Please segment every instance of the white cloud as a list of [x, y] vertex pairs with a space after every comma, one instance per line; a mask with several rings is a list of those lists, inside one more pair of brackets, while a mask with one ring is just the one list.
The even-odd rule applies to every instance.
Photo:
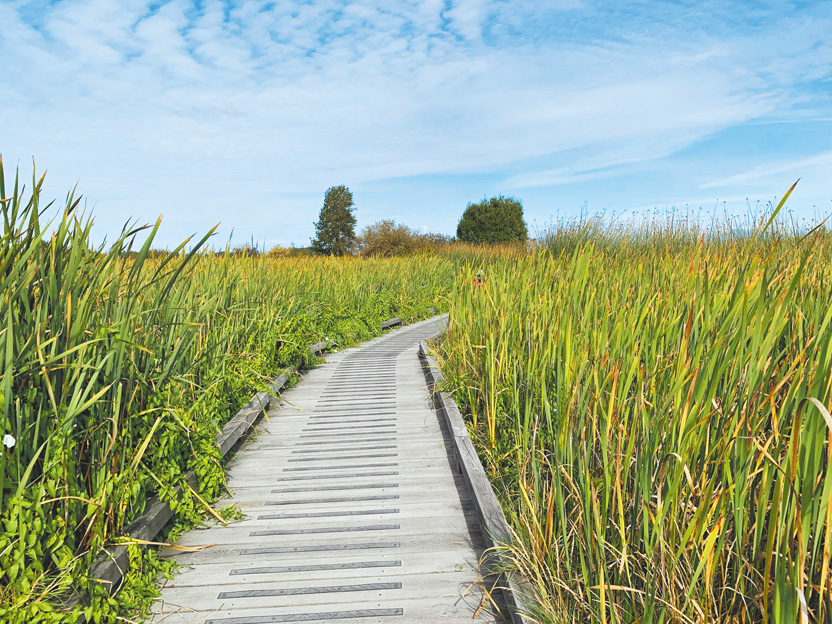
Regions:
[[[830, 74], [832, 51], [824, 36], [832, 26], [828, 18], [783, 20], [772, 35], [715, 36], [662, 22], [661, 28], [683, 36], [668, 38], [622, 31], [616, 36], [589, 32], [584, 41], [569, 25], [594, 7], [569, 0], [553, 4], [486, 0], [388, 2], [241, 2], [232, 7], [213, 0], [198, 7], [184, 0], [150, 4], [147, 0], [65, 0], [45, 8], [39, 26], [21, 17], [25, 4], [0, 4], [0, 54], [9, 73], [0, 120], [0, 150], [14, 158], [36, 157], [56, 173], [55, 187], [81, 177], [81, 189], [106, 206], [100, 221], [123, 221], [121, 210], [152, 216], [162, 210], [185, 223], [229, 217], [232, 206], [257, 218], [282, 193], [316, 194], [334, 183], [358, 184], [375, 180], [435, 173], [514, 172], [507, 185], [525, 187], [597, 179], [637, 163], [658, 159], [727, 127], [788, 110], [794, 100], [808, 97], [797, 86]], [[544, 164], [540, 157], [581, 152], [573, 161]]]
[[754, 183], [758, 183], [762, 180], [767, 181], [773, 177], [785, 173], [799, 175], [808, 169], [817, 169], [826, 173], [826, 181], [832, 179], [832, 151], [826, 151], [807, 158], [793, 159], [770, 162], [731, 176], [702, 184], [700, 188], [714, 188], [738, 186], [748, 186]]

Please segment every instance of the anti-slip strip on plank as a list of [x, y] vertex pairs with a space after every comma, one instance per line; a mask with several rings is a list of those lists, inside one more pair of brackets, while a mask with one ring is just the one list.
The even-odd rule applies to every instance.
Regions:
[[403, 608], [394, 609], [369, 609], [353, 611], [347, 611], [312, 613], [288, 615], [245, 616], [241, 617], [208, 619], [205, 624], [278, 624], [290, 622], [306, 622], [377, 617], [403, 616]]
[[[330, 379], [335, 379], [343, 377], [350, 377], [367, 378], [364, 374], [366, 367], [357, 364], [356, 366], [351, 368], [349, 367], [341, 368], [340, 366], [334, 371], [330, 377]], [[397, 373], [395, 364], [392, 364], [382, 369], [375, 371], [385, 376], [395, 376]]]
[[[316, 407], [329, 408], [338, 403], [347, 403], [352, 405], [370, 403], [391, 402], [395, 403], [399, 394], [380, 394], [372, 396], [367, 396], [368, 389], [352, 394], [347, 394], [338, 389], [333, 393], [338, 395], [338, 399], [326, 399], [322, 396], [316, 402]], [[328, 389], [327, 392], [332, 392]]]
[[[347, 440], [339, 441], [333, 441], [329, 440], [325, 441], [298, 441], [293, 445], [297, 446], [330, 445], [335, 444], [349, 444], [375, 442], [383, 442], [396, 441], [397, 437], [386, 437], [382, 438], [375, 437], [371, 438], [356, 439], [352, 438]], [[367, 435], [382, 435], [381, 433], [379, 434], [364, 434]], [[336, 451], [340, 449], [332, 449]]]
[[[329, 387], [343, 382], [360, 383], [366, 379], [366, 374], [360, 373], [353, 374], [336, 374], [331, 377], [327, 385]], [[377, 382], [384, 381], [390, 383], [395, 382], [398, 373], [384, 373], [374, 375], [375, 381]]]
[[362, 377], [338, 379], [332, 379], [321, 391], [331, 392], [344, 389], [348, 387], [352, 389], [377, 392], [391, 389], [395, 387], [396, 383], [396, 376], [388, 376], [376, 376], [376, 381], [371, 384], [365, 384], [363, 380], [367, 377]]
[[240, 591], [222, 592], [217, 596], [217, 600], [265, 597], [323, 594], [351, 592], [393, 590], [402, 588], [402, 583], [398, 582], [391, 583], [377, 583], [346, 585], [313, 587], [278, 589], [248, 590]]
[[360, 478], [384, 476], [395, 476], [399, 475], [399, 471], [384, 471], [382, 472], [375, 472], [344, 474], [338, 474], [334, 475], [330, 474], [306, 476], [280, 477], [275, 479], [276, 482], [305, 481], [308, 480], [331, 479], [339, 479]]
[[[302, 429], [303, 432], [320, 431], [340, 431], [360, 429], [373, 429], [395, 427], [395, 424], [380, 424], [376, 425], [361, 425], [353, 426], [317, 428], [312, 429], [306, 428]], [[323, 424], [330, 424], [328, 423], [320, 423]]]
[[319, 420], [331, 418], [357, 418], [361, 417], [368, 418], [373, 418], [381, 416], [390, 417], [394, 417], [399, 414], [395, 406], [385, 405], [373, 405], [356, 409], [352, 408], [348, 409], [328, 409], [322, 410], [314, 409], [307, 413], [310, 418]]
[[[350, 420], [344, 420], [344, 424], [362, 423], [395, 422], [399, 419], [394, 416], [379, 418], [366, 418], [365, 414], [342, 415], [333, 415], [332, 418], [347, 418]], [[340, 424], [339, 420], [326, 420], [314, 421], [311, 419], [320, 418], [320, 416], [312, 416], [306, 424], [318, 427], [325, 425]], [[357, 420], [355, 418], [357, 417], [361, 417]]]
[[399, 453], [379, 453], [377, 454], [351, 455], [343, 456], [315, 457], [296, 458], [288, 459], [287, 463], [307, 462], [328, 461], [336, 461], [358, 459], [371, 459], [389, 457], [397, 457]]
[[363, 412], [349, 413], [331, 413], [319, 414], [313, 413], [310, 417], [310, 419], [327, 419], [350, 418], [360, 418], [380, 416], [396, 416], [396, 410], [392, 411]]
[[314, 413], [349, 412], [360, 411], [365, 412], [376, 409], [395, 409], [396, 401], [394, 398], [373, 400], [357, 399], [341, 399], [337, 401], [323, 403], [319, 401], [313, 409]]
[[[366, 390], [359, 394], [344, 396], [345, 393], [337, 392], [338, 397], [326, 398], [323, 396], [317, 397], [316, 406], [330, 407], [332, 403], [344, 403], [353, 404], [357, 402], [366, 403], [394, 402], [398, 394], [394, 392], [393, 393], [376, 391], [372, 395]], [[336, 394], [328, 389], [326, 390], [331, 394]]]
[[[334, 407], [314, 408], [311, 413], [318, 414], [346, 414], [357, 413], [363, 415], [375, 410], [387, 410], [396, 408], [396, 402], [387, 402], [375, 404], [363, 404], [353, 407]], [[354, 401], [344, 405], [355, 405]]]
[[372, 391], [376, 392], [383, 391], [395, 386], [395, 383], [389, 380], [371, 381], [367, 381], [353, 380], [355, 381], [331, 382], [325, 386], [324, 391], [328, 393], [336, 392], [345, 392], [351, 394], [357, 394], [363, 392]]
[[398, 395], [396, 394], [380, 394], [372, 396], [367, 396], [366, 391], [361, 392], [357, 392], [353, 394], [345, 393], [339, 390], [334, 393], [338, 395], [338, 399], [334, 401], [324, 400], [327, 398], [322, 395], [319, 401], [319, 404], [328, 406], [333, 402], [337, 403], [339, 402], [344, 403], [348, 402], [354, 404], [359, 401], [363, 402], [370, 401], [378, 401], [385, 400], [389, 402], [396, 402]]
[[[319, 440], [322, 438], [342, 438], [346, 436], [352, 436], [361, 435], [365, 436], [388, 435], [392, 434], [395, 435], [395, 430], [387, 429], [383, 431], [357, 431], [342, 433], [304, 433], [298, 436], [298, 440], [297, 444], [302, 444], [301, 439], [305, 442], [309, 437], [315, 440]], [[344, 440], [344, 442], [351, 442], [354, 440], [359, 440], [362, 438], [353, 438], [349, 440]], [[338, 440], [333, 440], [334, 444]]]
[[323, 391], [329, 394], [333, 394], [337, 393], [341, 396], [347, 396], [356, 399], [368, 392], [386, 392], [391, 386], [392, 382], [376, 383], [363, 383], [357, 382], [346, 382], [328, 385]]
[[[335, 414], [330, 418], [319, 415], [311, 416], [307, 421], [300, 424], [306, 427], [314, 427], [314, 429], [301, 428], [301, 432], [316, 431], [325, 431], [327, 425], [338, 425], [339, 427], [333, 430], [355, 429], [388, 426], [395, 426], [395, 423], [399, 421], [398, 415], [370, 416], [366, 414], [357, 413], [355, 414]], [[363, 423], [373, 423], [368, 425], [363, 425]], [[368, 431], [368, 435], [373, 433]]]
[[348, 466], [333, 466], [311, 467], [307, 467], [285, 468], [281, 470], [284, 472], [293, 472], [308, 471], [325, 470], [351, 468], [369, 468], [392, 467], [397, 467], [399, 462], [389, 462], [387, 463], [359, 464]]
[[381, 514], [398, 514], [401, 510], [393, 508], [393, 509], [350, 510], [338, 511], [316, 512], [293, 513], [273, 514], [264, 514], [256, 516], [258, 520], [278, 520], [289, 519], [312, 518], [322, 518], [346, 516], [378, 515]]
[[345, 374], [335, 373], [321, 389], [322, 393], [334, 394], [335, 391], [343, 391], [349, 394], [354, 394], [359, 391], [373, 392], [373, 393], [396, 392], [397, 378], [398, 373], [392, 372], [384, 372], [364, 371], [360, 374]]
[[367, 368], [388, 372], [395, 372], [395, 370], [398, 358], [376, 358], [364, 360], [352, 360], [344, 359], [332, 374], [343, 374], [358, 373]]
[[[389, 423], [390, 426], [395, 426], [399, 419], [397, 417], [379, 418], [373, 418], [369, 419], [365, 418], [346, 418], [342, 419], [341, 417], [331, 420], [310, 420], [304, 424], [308, 426], [302, 429], [301, 432], [324, 431], [328, 431], [359, 428], [354, 425], [362, 425], [366, 423]], [[338, 428], [332, 426], [334, 425], [344, 425], [348, 427]], [[369, 425], [372, 426], [388, 426], [388, 425]]]
[[371, 542], [369, 543], [339, 544], [305, 545], [301, 546], [267, 547], [241, 549], [238, 553], [242, 556], [260, 555], [269, 554], [286, 554], [320, 552], [334, 552], [358, 550], [389, 549], [401, 548], [400, 542]]
[[396, 375], [395, 364], [382, 366], [357, 366], [351, 369], [339, 367], [330, 378], [331, 380], [345, 377], [356, 376], [366, 378], [369, 374], [373, 374], [373, 376], [384, 377]]
[[[333, 388], [328, 385], [317, 399], [317, 404], [328, 404], [340, 402], [354, 402], [360, 399], [364, 402], [377, 402], [394, 400], [398, 394], [389, 388], [364, 388], [361, 393], [356, 392], [352, 393], [342, 392], [340, 388]], [[330, 396], [324, 396], [324, 392]]]
[[376, 352], [360, 357], [355, 357], [356, 354], [349, 355], [342, 360], [338, 367], [353, 368], [361, 367], [363, 364], [376, 366], [385, 365], [393, 367], [397, 364], [399, 356], [406, 348], [395, 353], [392, 351], [380, 352]]
[[268, 501], [263, 504], [267, 506], [278, 506], [302, 504], [311, 504], [309, 505], [349, 502], [375, 501], [378, 500], [394, 500], [399, 499], [399, 495], [377, 495], [375, 496], [351, 497], [338, 497], [315, 499], [306, 499], [283, 501]]
[[378, 379], [372, 382], [365, 382], [360, 379], [346, 380], [341, 381], [337, 380], [331, 380], [321, 391], [320, 401], [324, 399], [324, 394], [329, 395], [329, 399], [346, 396], [351, 397], [361, 393], [370, 398], [379, 398], [375, 395], [382, 395], [397, 394], [395, 378], [390, 378]]
[[250, 537], [276, 536], [291, 535], [305, 535], [358, 532], [375, 531], [382, 531], [397, 530], [401, 528], [399, 524], [390, 524], [388, 525], [374, 525], [362, 526], [340, 527], [329, 527], [298, 529], [274, 529], [253, 531], [249, 533]]
[[382, 365], [395, 366], [403, 350], [392, 351], [388, 350], [383, 352], [373, 352], [369, 353], [355, 352], [344, 357], [339, 364], [339, 367], [357, 367], [364, 364], [371, 365]]
[[332, 393], [333, 386], [342, 385], [349, 381], [353, 383], [347, 391], [353, 393], [358, 390], [367, 387], [371, 388], [374, 392], [395, 391], [395, 386], [394, 379], [397, 374], [394, 370], [388, 372], [363, 370], [354, 374], [336, 373], [327, 381], [326, 386], [322, 389], [326, 392]]
[[331, 385], [334, 383], [342, 383], [345, 377], [351, 381], [355, 381], [362, 385], [379, 385], [385, 383], [389, 385], [391, 380], [397, 373], [394, 366], [390, 366], [390, 370], [384, 371], [379, 371], [380, 374], [376, 377], [370, 378], [362, 374], [363, 368], [357, 367], [351, 370], [341, 370], [337, 369], [325, 380], [319, 382], [320, 385]]
[[306, 487], [284, 488], [272, 489], [270, 493], [293, 493], [302, 492], [325, 491], [359, 490], [360, 489], [374, 489], [395, 488], [399, 487], [399, 484], [381, 483], [373, 483], [369, 484], [341, 485], [334, 485], [311, 487]]
[[354, 405], [358, 403], [362, 405], [368, 404], [385, 403], [395, 403], [397, 395], [369, 396], [365, 393], [363, 394], [346, 397], [342, 396], [336, 399], [327, 399], [319, 398], [316, 403], [316, 409], [321, 408], [328, 409], [340, 403]]
[[383, 445], [351, 447], [332, 449], [312, 449], [294, 450], [290, 452], [293, 454], [325, 453], [332, 452], [348, 452], [366, 450], [371, 450], [394, 449], [398, 446], [394, 444], [392, 445]]
[[356, 353], [347, 356], [339, 363], [338, 368], [342, 368], [368, 366], [386, 366], [390, 367], [395, 366], [398, 359], [397, 355], [374, 354], [368, 354], [364, 357], [356, 357]]
[[231, 569], [228, 575], [235, 576], [253, 574], [273, 574], [305, 572], [337, 570], [400, 567], [403, 563], [400, 561], [368, 561], [364, 562], [355, 562], [331, 564], [312, 564], [293, 566], [276, 566], [241, 569]]
[[336, 443], [339, 440], [330, 440], [333, 438], [342, 439], [341, 441], [345, 443], [363, 439], [354, 437], [347, 439], [347, 436], [368, 436], [397, 435], [395, 430], [388, 429], [380, 431], [363, 431], [335, 433], [302, 433], [298, 435], [298, 442], [295, 444], [302, 444], [309, 441], [323, 441]]
[[371, 415], [375, 412], [386, 411], [384, 412], [396, 411], [396, 403], [366, 404], [362, 402], [350, 402], [340, 406], [329, 406], [322, 408], [316, 407], [308, 413], [315, 415], [323, 415], [352, 416], [356, 415], [365, 416]]
[[[323, 388], [321, 398], [325, 395], [335, 395], [342, 396], [369, 392], [375, 394], [397, 393], [396, 385], [387, 381], [375, 381], [367, 380], [366, 376], [364, 381], [348, 384], [341, 382], [336, 383], [330, 382]], [[332, 389], [334, 385], [345, 385], [345, 388]]]
[[[344, 393], [340, 392], [322, 394], [318, 401], [318, 404], [343, 403], [353, 402], [359, 398], [365, 401], [395, 400], [397, 395], [394, 393], [380, 393], [371, 395], [364, 392], [356, 393], [353, 397], [351, 393]], [[328, 398], [330, 394], [334, 398]], [[350, 395], [345, 398], [345, 395]]]

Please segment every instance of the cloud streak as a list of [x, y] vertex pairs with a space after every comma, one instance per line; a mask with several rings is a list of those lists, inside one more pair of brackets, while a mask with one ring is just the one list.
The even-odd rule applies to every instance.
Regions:
[[[80, 175], [85, 190], [111, 209], [101, 221], [122, 221], [126, 212], [150, 216], [162, 210], [186, 224], [187, 203], [200, 206], [198, 216], [213, 221], [236, 209], [247, 228], [268, 213], [263, 205], [285, 193], [317, 198], [331, 183], [370, 184], [380, 180], [437, 174], [487, 174], [516, 189], [599, 180], [641, 163], [656, 161], [729, 127], [772, 116], [788, 116], [796, 104], [813, 114], [817, 85], [830, 77], [832, 50], [825, 34], [832, 29], [831, 10], [774, 14], [774, 5], [754, 4], [735, 30], [724, 31], [725, 4], [705, 3], [692, 23], [675, 4], [651, 3], [628, 11], [625, 5], [570, 1], [551, 3], [472, 0], [409, 2], [207, 2], [123, 0], [64, 0], [44, 5], [17, 1], [0, 5], [0, 51], [7, 74], [6, 104], [0, 114], [0, 150], [22, 159], [33, 154], [59, 173], [58, 184]], [[777, 17], [778, 31], [770, 35], [756, 23]]]

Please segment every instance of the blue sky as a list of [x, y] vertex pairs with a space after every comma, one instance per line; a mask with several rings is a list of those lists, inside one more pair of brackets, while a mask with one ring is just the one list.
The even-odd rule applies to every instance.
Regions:
[[832, 2], [659, 2], [441, 0], [374, 2], [71, 0], [0, 0], [0, 148], [7, 170], [17, 165], [28, 179], [33, 156], [39, 171], [48, 170], [46, 197], [62, 199], [75, 182], [95, 215], [97, 235], [112, 238], [129, 218], [144, 223], [164, 214], [160, 243], [171, 246], [220, 222], [219, 247], [234, 229], [234, 242], [307, 245], [327, 187], [346, 183], [354, 193], [359, 227], [389, 217], [417, 228], [452, 234], [467, 202], [501, 193], [521, 198], [531, 228], [587, 210], [620, 214], [670, 208], [737, 213], [780, 196], [798, 177], [802, 178], [789, 204], [797, 219], [832, 211]]

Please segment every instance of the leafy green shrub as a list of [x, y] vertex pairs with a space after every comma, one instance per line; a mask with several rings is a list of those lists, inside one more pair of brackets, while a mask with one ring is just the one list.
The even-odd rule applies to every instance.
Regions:
[[436, 249], [448, 242], [445, 237], [435, 234], [422, 234], [402, 224], [398, 224], [393, 220], [382, 220], [363, 229], [358, 240], [361, 255], [380, 257], [405, 256], [431, 249]]
[[289, 256], [292, 250], [289, 248], [278, 245], [271, 248], [268, 252], [268, 256], [274, 259], [290, 257]]

